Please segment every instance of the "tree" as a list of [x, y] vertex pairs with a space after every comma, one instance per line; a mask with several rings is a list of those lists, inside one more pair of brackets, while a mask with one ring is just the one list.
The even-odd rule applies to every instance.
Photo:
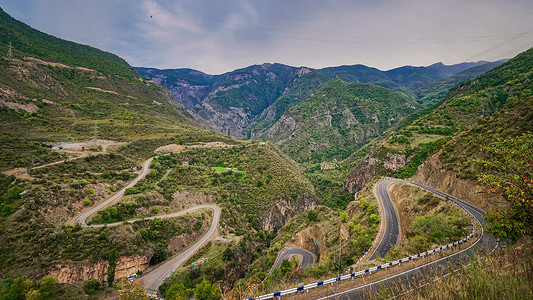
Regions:
[[100, 283], [95, 279], [91, 279], [87, 281], [86, 281], [84, 285], [84, 292], [89, 295], [91, 295], [95, 293], [100, 287]]
[[221, 295], [216, 285], [211, 285], [205, 278], [200, 284], [196, 285], [195, 289], [194, 290], [194, 295], [196, 299], [201, 300], [214, 300], [221, 299]]
[[109, 263], [107, 273], [107, 281], [109, 286], [112, 286], [113, 282], [114, 284], [115, 276], [115, 271], [117, 260], [117, 251], [115, 250], [111, 250], [109, 254]]
[[125, 277], [123, 277], [121, 281], [121, 289], [119, 292], [119, 300], [129, 300], [133, 299], [142, 300], [147, 300], [150, 298], [144, 292], [144, 288], [136, 281], [130, 281]]
[[57, 286], [57, 281], [54, 277], [50, 276], [46, 276], [41, 280], [40, 284], [39, 291], [41, 295], [40, 298], [48, 299], [52, 293], [56, 290]]
[[307, 217], [309, 221], [317, 221], [318, 219], [318, 212], [313, 210], [311, 211], [309, 211]]
[[187, 294], [186, 288], [183, 283], [179, 283], [181, 284], [174, 284], [170, 287], [166, 293], [166, 299], [173, 300], [177, 300], [188, 299]]
[[483, 168], [483, 172], [478, 176], [478, 180], [490, 187], [490, 192], [495, 193], [505, 199], [508, 205], [502, 208], [491, 210], [486, 217], [488, 224], [487, 229], [496, 236], [500, 238], [512, 241], [516, 241], [519, 237], [533, 234], [533, 136], [530, 132], [514, 138], [500, 139], [483, 148], [488, 159], [475, 159], [473, 160]]

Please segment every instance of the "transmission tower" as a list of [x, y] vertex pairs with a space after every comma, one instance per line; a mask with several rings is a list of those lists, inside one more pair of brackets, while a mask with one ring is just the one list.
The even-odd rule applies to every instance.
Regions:
[[93, 140], [97, 140], [98, 139], [99, 127], [96, 121], [94, 122], [96, 123], [92, 126], [93, 132], [92, 140], [93, 138]]
[[9, 59], [13, 58], [12, 44], [10, 40], [9, 45], [7, 56], [7, 58], [11, 58]]

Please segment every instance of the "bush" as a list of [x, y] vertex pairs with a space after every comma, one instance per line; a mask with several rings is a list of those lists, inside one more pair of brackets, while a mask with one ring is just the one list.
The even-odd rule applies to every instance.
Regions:
[[215, 285], [211, 285], [205, 278], [200, 284], [196, 285], [194, 292], [195, 299], [202, 300], [214, 300], [221, 299], [221, 297], [220, 293], [218, 289]]
[[91, 295], [95, 293], [96, 291], [100, 289], [100, 283], [95, 279], [91, 279], [87, 281], [86, 281], [84, 285], [84, 292], [89, 295]]
[[380, 221], [380, 216], [375, 214], [371, 214], [373, 215], [370, 215], [369, 220], [370, 224], [378, 224]]
[[359, 205], [360, 209], [364, 211], [365, 211], [368, 206], [370, 205], [368, 201], [364, 199], [361, 199]]
[[86, 190], [87, 196], [91, 197], [95, 197], [96, 196], [95, 191], [93, 188], [89, 188]]
[[167, 253], [163, 247], [157, 247], [154, 252], [154, 254], [151, 259], [149, 263], [150, 265], [154, 265], [166, 260], [167, 256]]
[[309, 221], [314, 222], [312, 221], [317, 221], [318, 219], [318, 212], [313, 210], [311, 211], [309, 211], [307, 217]]

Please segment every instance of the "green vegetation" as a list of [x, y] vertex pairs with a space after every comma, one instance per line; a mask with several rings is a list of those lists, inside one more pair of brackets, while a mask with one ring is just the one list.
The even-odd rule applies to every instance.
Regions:
[[506, 240], [515, 241], [524, 235], [529, 236], [533, 234], [533, 135], [530, 133], [514, 138], [508, 138], [504, 140], [493, 142], [485, 148], [487, 159], [479, 159], [475, 160], [476, 163], [481, 164], [485, 172], [478, 175], [479, 181], [491, 187], [491, 192], [496, 193], [505, 199], [508, 205], [504, 207], [492, 211], [487, 214], [488, 225], [487, 226], [488, 230], [496, 236]]
[[309, 73], [304, 72], [294, 79], [280, 97], [262, 112], [245, 130], [246, 135], [251, 137], [254, 132], [260, 136], [264, 135], [265, 131], [269, 129], [274, 123], [278, 121], [287, 110], [310, 96], [314, 91], [329, 80], [327, 78], [318, 72], [309, 69]]
[[[453, 87], [438, 103], [414, 113], [404, 119], [388, 133], [379, 138], [370, 145], [372, 150], [365, 157], [364, 153], [369, 149], [364, 148], [353, 154], [349, 161], [354, 167], [346, 182], [355, 182], [355, 178], [364, 178], [365, 182], [377, 175], [407, 178], [414, 175], [418, 167], [430, 156], [442, 149], [442, 153], [439, 157], [445, 169], [453, 170], [462, 178], [475, 179], [480, 170], [469, 159], [473, 157], [485, 157], [480, 151], [479, 145], [487, 145], [496, 139], [519, 135], [532, 129], [531, 113], [533, 106], [531, 95], [533, 90], [531, 68], [533, 64], [533, 49], [527, 51], [474, 79], [462, 82]], [[403, 167], [391, 158], [399, 156], [406, 161]], [[353, 191], [360, 189], [362, 185], [360, 181], [352, 186]], [[376, 161], [372, 166], [368, 164], [370, 160]], [[392, 166], [400, 166], [399, 170]]]
[[312, 222], [318, 220], [318, 212], [313, 210], [309, 211], [307, 215], [307, 219]]
[[317, 89], [314, 95], [302, 101], [288, 110], [285, 115], [294, 125], [289, 128], [286, 124], [276, 124], [278, 129], [272, 141], [279, 144], [280, 149], [299, 162], [319, 163], [324, 160], [345, 159], [367, 142], [371, 138], [379, 135], [395, 123], [416, 110], [417, 104], [402, 96], [387, 89], [368, 84], [348, 83], [335, 79]]
[[84, 285], [84, 292], [89, 295], [91, 295], [98, 291], [100, 288], [100, 283], [95, 279], [91, 279], [87, 281], [86, 281]]
[[15, 299], [56, 299], [61, 298], [66, 299], [65, 294], [66, 290], [65, 287], [59, 286], [56, 279], [50, 276], [46, 276], [41, 279], [40, 282], [36, 282], [30, 279], [25, 279], [21, 277], [18, 277], [14, 279], [5, 279], [0, 286], [0, 299], [4, 300]]
[[306, 165], [304, 172], [305, 177], [313, 184], [318, 198], [321, 204], [331, 208], [344, 210], [350, 202], [354, 200], [353, 195], [346, 190], [343, 186], [347, 170], [344, 163], [340, 163], [336, 169], [330, 170], [320, 170], [320, 164]]
[[119, 76], [132, 80], [138, 77], [135, 71], [122, 59], [115, 55], [92, 47], [71, 42], [43, 33], [32, 28], [23, 23], [16, 20], [0, 9], [0, 31], [3, 33], [0, 35], [1, 51], [3, 53], [7, 52], [7, 46], [11, 41], [13, 48], [13, 53], [15, 57], [20, 57], [27, 55], [38, 57], [55, 62], [59, 62], [91, 69], [101, 72], [107, 75]]
[[401, 178], [408, 178], [414, 175], [419, 165], [420, 165], [428, 158], [440, 149], [445, 143], [449, 141], [449, 138], [441, 138], [441, 139], [428, 143], [421, 143], [413, 149], [412, 147], [406, 152], [406, 156], [408, 156], [412, 153], [415, 153], [411, 157], [410, 161], [401, 169], [396, 173], [394, 177]]

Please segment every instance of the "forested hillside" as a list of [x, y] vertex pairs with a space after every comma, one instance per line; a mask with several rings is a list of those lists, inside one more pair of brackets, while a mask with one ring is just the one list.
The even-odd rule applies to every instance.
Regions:
[[[413, 176], [419, 165], [446, 144], [443, 157], [444, 167], [467, 171], [470, 167], [468, 161], [477, 155], [472, 152], [485, 142], [509, 135], [516, 135], [531, 130], [528, 117], [531, 86], [532, 50], [528, 50], [507, 62], [474, 79], [464, 81], [457, 85], [439, 102], [408, 117], [390, 132], [370, 145], [371, 152], [363, 158], [356, 158], [358, 154], [353, 155], [353, 160], [360, 160], [346, 181], [346, 187], [350, 190], [357, 190], [375, 175], [392, 175], [404, 178]], [[496, 122], [501, 125], [491, 129], [482, 124]], [[484, 128], [474, 140], [471, 135], [477, 128]], [[452, 146], [462, 140], [466, 143], [462, 146]], [[393, 168], [393, 161], [399, 161], [402, 163]], [[513, 116], [509, 113], [513, 110], [520, 116]], [[492, 116], [504, 108], [503, 112], [499, 113], [497, 118]], [[447, 154], [450, 149], [455, 149], [453, 154]], [[469, 132], [469, 137], [465, 138], [465, 132]], [[470, 176], [476, 177], [471, 169]]]
[[262, 136], [265, 138], [271, 140], [285, 152], [300, 162], [309, 162], [314, 163], [334, 159], [343, 160], [373, 137], [377, 136], [409, 114], [417, 110], [417, 103], [387, 89], [368, 84], [347, 83], [339, 79], [329, 82], [315, 91], [314, 95], [308, 98], [286, 111], [284, 115]]

